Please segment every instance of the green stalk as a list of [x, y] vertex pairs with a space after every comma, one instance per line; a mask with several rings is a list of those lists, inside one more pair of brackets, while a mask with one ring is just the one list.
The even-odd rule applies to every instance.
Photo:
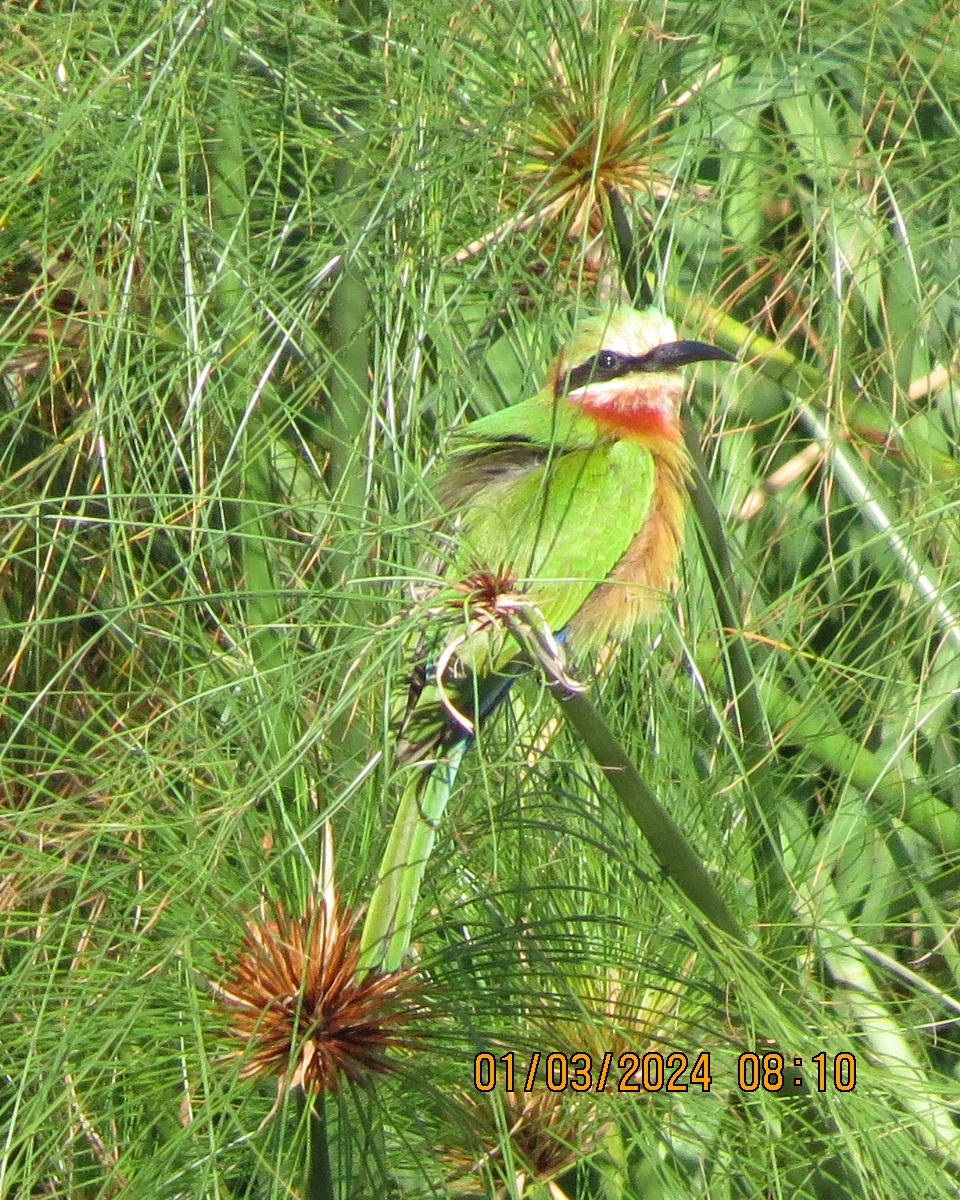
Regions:
[[[224, 506], [242, 573], [249, 647], [259, 686], [262, 720], [270, 758], [277, 764], [288, 764], [297, 739], [295, 721], [279, 694], [278, 682], [296, 650], [288, 632], [281, 632], [286, 616], [281, 606], [270, 545], [274, 532], [270, 515], [276, 503], [269, 460], [269, 442], [257, 433], [256, 411], [251, 412], [251, 394], [263, 370], [259, 342], [252, 334], [257, 324], [244, 280], [230, 261], [246, 262], [249, 243], [247, 190], [242, 137], [234, 116], [241, 108], [232, 85], [234, 50], [225, 50], [222, 103], [213, 120], [213, 133], [208, 142], [213, 228], [227, 260], [215, 285], [224, 328], [231, 332], [223, 347], [220, 371], [240, 431], [227, 441], [231, 461], [226, 464], [222, 484], [225, 495], [237, 498]], [[289, 766], [275, 778], [278, 796], [286, 797], [294, 781]]]
[[[737, 631], [742, 629], [735, 580], [722, 521], [706, 482], [707, 476], [697, 432], [689, 420], [685, 429], [686, 445], [694, 465], [693, 504], [699, 520], [699, 535], [721, 625], [729, 632], [724, 649], [731, 697], [736, 712], [745, 765], [750, 779], [749, 795], [755, 873], [761, 920], [767, 927], [761, 974], [778, 1000], [783, 987], [799, 996], [799, 981], [795, 968], [796, 946], [791, 936], [792, 894], [783, 865], [778, 812], [778, 797], [766, 767], [772, 746], [753, 666], [744, 640]], [[785, 1086], [783, 1094], [793, 1129], [805, 1128], [819, 1158], [812, 1183], [819, 1197], [847, 1194], [844, 1163], [825, 1152], [836, 1136], [836, 1125], [811, 1097]], [[620, 230], [617, 240], [622, 262], [628, 263], [629, 243]], [[608, 776], [613, 784], [623, 768]]]
[[773, 749], [753, 667], [741, 630], [742, 620], [736, 598], [736, 585], [722, 521], [706, 481], [706, 467], [700, 448], [699, 433], [689, 416], [685, 424], [685, 440], [694, 468], [691, 499], [698, 518], [698, 532], [706, 570], [710, 580], [721, 627], [726, 632], [724, 651], [730, 694], [735, 708], [745, 767], [751, 785], [746, 789], [753, 828], [751, 841], [759, 905], [759, 918], [767, 931], [768, 948], [775, 961], [784, 964], [792, 959], [796, 950], [789, 933], [792, 908], [792, 892], [783, 867], [778, 809], [780, 800], [773, 782], [774, 775], [763, 768]]
[[[706, 469], [699, 443], [699, 432], [688, 418], [685, 427], [686, 446], [694, 466], [694, 480], [691, 490], [705, 563], [723, 629], [730, 630], [725, 647], [732, 699], [736, 710], [744, 759], [751, 783], [746, 793], [752, 802], [753, 849], [760, 924], [765, 933], [771, 958], [779, 964], [792, 960], [795, 950], [790, 937], [791, 891], [784, 870], [777, 812], [778, 799], [769, 775], [759, 767], [769, 756], [771, 746], [750, 658], [742, 637], [735, 632], [742, 626], [736, 595], [736, 588], [723, 525], [708, 486]], [[626, 281], [635, 280], [634, 292], [646, 277], [635, 269], [636, 250], [632, 230], [618, 192], [609, 190], [617, 249]]]
[[713, 925], [739, 942], [747, 944], [747, 935], [731, 912], [706, 869], [669, 813], [643, 778], [591, 701], [582, 693], [569, 690], [558, 682], [548, 683], [558, 699], [565, 718], [594, 757], [630, 817], [647, 840], [662, 870]]
[[[874, 797], [907, 825], [939, 848], [950, 851], [960, 844], [960, 816], [950, 806], [916, 783], [894, 763], [872, 751], [843, 732], [839, 722], [822, 700], [815, 706], [798, 700], [788, 694], [773, 679], [765, 678], [759, 688], [767, 718], [776, 732], [775, 743], [792, 742], [800, 745], [820, 763], [867, 795]], [[719, 683], [720, 652], [706, 647], [698, 653], [695, 665], [704, 679]]]
[[[344, 245], [342, 266], [331, 299], [328, 347], [333, 365], [328, 384], [329, 406], [326, 421], [330, 447], [328, 485], [350, 533], [332, 553], [326, 563], [327, 576], [335, 586], [341, 582], [341, 574], [354, 562], [366, 509], [366, 473], [359, 468], [363, 461], [363, 441], [370, 412], [370, 291], [359, 253], [369, 217], [370, 170], [366, 162], [369, 140], [361, 120], [366, 93], [356, 65], [343, 53], [343, 77], [356, 79], [348, 100], [348, 110], [340, 114], [340, 154], [334, 165], [335, 196], [341, 198], [339, 211], [334, 213]], [[341, 0], [339, 17], [344, 45], [365, 63], [370, 58], [370, 0]]]
[[[366, 627], [367, 613], [343, 591], [359, 559], [365, 560], [363, 541], [368, 485], [365, 445], [371, 410], [371, 307], [369, 286], [361, 250], [370, 214], [371, 174], [367, 161], [370, 141], [360, 119], [364, 103], [364, 87], [355, 64], [344, 55], [342, 76], [355, 79], [346, 111], [338, 113], [340, 154], [334, 165], [334, 214], [343, 246], [342, 263], [330, 301], [327, 343], [331, 365], [327, 380], [328, 403], [322, 440], [331, 448], [327, 468], [327, 485], [340, 529], [323, 562], [323, 577], [331, 609], [330, 629]], [[369, 58], [371, 6], [366, 0], [342, 0], [339, 13], [344, 45], [365, 60]], [[365, 736], [353, 726], [348, 713], [334, 722], [329, 741], [334, 750], [334, 765], [355, 762], [366, 753]]]
[[960, 1167], [960, 1135], [949, 1107], [938, 1094], [939, 1088], [931, 1087], [928, 1072], [920, 1060], [906, 1027], [892, 1015], [890, 1005], [882, 997], [858, 943], [847, 926], [845, 912], [829, 879], [825, 878], [818, 882], [814, 897], [805, 886], [801, 891], [800, 903], [810, 927], [814, 930], [824, 960], [834, 978], [844, 985], [840, 993], [853, 1021], [863, 1030], [865, 1044], [869, 1047], [874, 1062], [883, 1065], [886, 1077], [899, 1085], [899, 1098], [905, 1110], [913, 1117], [918, 1135], [929, 1149], [947, 1158], [954, 1168]]
[[304, 1191], [304, 1200], [337, 1200], [337, 1193], [334, 1186], [329, 1149], [329, 1140], [326, 1122], [325, 1102], [323, 1093], [312, 1095], [304, 1093], [301, 1098], [306, 1112], [309, 1146], [309, 1155], [306, 1185]]
[[366, 509], [366, 480], [361, 449], [369, 417], [370, 387], [369, 289], [355, 248], [364, 224], [365, 210], [362, 200], [364, 169], [355, 165], [365, 151], [365, 135], [355, 131], [343, 135], [343, 155], [333, 170], [338, 195], [358, 194], [344, 208], [341, 226], [345, 239], [355, 243], [352, 251], [348, 250], [331, 299], [328, 345], [333, 365], [328, 384], [329, 408], [326, 424], [330, 451], [327, 477], [330, 491], [349, 532], [331, 552], [325, 564], [327, 575], [334, 587], [342, 583], [341, 575], [355, 563]]

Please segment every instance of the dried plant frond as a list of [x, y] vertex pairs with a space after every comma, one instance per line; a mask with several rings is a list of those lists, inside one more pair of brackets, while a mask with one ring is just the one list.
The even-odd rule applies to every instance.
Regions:
[[242, 947], [232, 963], [229, 978], [214, 989], [228, 1020], [230, 1034], [245, 1044], [241, 1078], [277, 1075], [283, 1088], [300, 1087], [308, 1091], [337, 1090], [344, 1076], [360, 1084], [372, 1074], [390, 1071], [387, 1050], [412, 1043], [412, 1035], [403, 1028], [418, 1010], [413, 1001], [413, 970], [358, 975], [360, 944], [354, 933], [359, 914], [338, 908], [336, 898], [328, 894], [319, 904], [311, 900], [301, 916], [287, 916], [281, 905], [248, 921]]
[[454, 590], [465, 596], [470, 606], [482, 609], [494, 610], [504, 597], [516, 592], [517, 576], [505, 563], [493, 568], [476, 562], [472, 565], [467, 575], [452, 584]]
[[144, 310], [153, 290], [142, 259], [132, 248], [129, 229], [119, 224], [111, 226], [86, 254], [78, 247], [47, 247], [29, 241], [22, 244], [17, 255], [0, 264], [0, 320], [15, 348], [4, 358], [3, 373], [19, 392], [26, 378], [47, 370], [58, 386], [59, 407], [48, 411], [46, 424], [52, 433], [61, 434], [81, 396], [64, 392], [70, 364], [88, 365], [90, 328], [102, 318], [106, 310], [111, 278], [123, 271], [134, 285], [130, 295], [137, 308]]
[[[498, 1194], [523, 1196], [527, 1191], [546, 1185], [551, 1195], [558, 1199], [564, 1195], [553, 1181], [574, 1167], [592, 1151], [604, 1131], [596, 1102], [587, 1096], [566, 1091], [549, 1091], [541, 1081], [533, 1091], [526, 1092], [521, 1089], [503, 1093], [504, 1114], [510, 1141], [510, 1160], [521, 1165], [511, 1187], [498, 1189]], [[465, 1130], [470, 1131], [463, 1145], [443, 1150], [443, 1158], [451, 1167], [458, 1189], [470, 1188], [472, 1182], [479, 1187], [481, 1173], [492, 1168], [503, 1170], [502, 1129], [488, 1096], [465, 1093], [459, 1097]]]
[[499, 625], [505, 625], [509, 614], [530, 606], [530, 601], [517, 587], [517, 577], [505, 566], [494, 568], [474, 565], [466, 576], [449, 584], [454, 595], [447, 594], [439, 604], [430, 610], [431, 616], [444, 618], [454, 614], [460, 618], [466, 617], [468, 628], [450, 644], [455, 647], [444, 652], [448, 657], [466, 641], [483, 631]]
[[[599, 38], [584, 29], [569, 35], [569, 46], [557, 41], [542, 65], [550, 75], [538, 101], [509, 139], [517, 179], [532, 187], [537, 211], [526, 208], [454, 255], [460, 262], [520, 231], [541, 225], [548, 227], [562, 226], [562, 237], [579, 244], [588, 274], [603, 273], [603, 229], [609, 224], [608, 199], [611, 189], [645, 213], [674, 194], [677, 187], [669, 143], [675, 116], [722, 67], [719, 62], [679, 94], [668, 97], [662, 77], [644, 66], [643, 46], [661, 43], [666, 36], [654, 26], [638, 27], [628, 5]], [[710, 189], [695, 184], [692, 192], [699, 200], [709, 197]]]
[[663, 135], [655, 135], [636, 104], [628, 103], [619, 112], [604, 112], [601, 100], [592, 97], [579, 104], [561, 96], [555, 111], [545, 111], [531, 133], [522, 172], [533, 179], [540, 179], [547, 202], [540, 210], [540, 220], [553, 220], [562, 213], [569, 213], [569, 235], [577, 240], [586, 232], [597, 234], [603, 223], [606, 193], [613, 186], [625, 196], [638, 196], [642, 207], [650, 200], [668, 197], [671, 187], [661, 170]]

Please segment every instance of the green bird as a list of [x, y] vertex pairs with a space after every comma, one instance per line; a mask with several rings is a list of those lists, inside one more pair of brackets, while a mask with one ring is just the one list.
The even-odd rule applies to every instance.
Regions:
[[422, 878], [460, 762], [478, 723], [490, 714], [532, 659], [523, 649], [524, 633], [542, 644], [555, 637], [578, 659], [588, 659], [610, 640], [622, 638], [656, 610], [674, 580], [684, 529], [688, 465], [679, 413], [685, 365], [700, 361], [734, 361], [732, 355], [706, 343], [678, 339], [673, 324], [659, 310], [624, 307], [583, 320], [549, 371], [545, 385], [536, 395], [457, 429], [438, 493], [450, 517], [456, 549], [447, 575], [454, 593], [465, 593], [464, 608], [477, 613], [437, 657], [432, 678], [421, 677], [398, 736], [397, 764], [412, 764], [380, 868], [362, 935], [361, 965], [390, 971], [400, 966], [407, 952]]

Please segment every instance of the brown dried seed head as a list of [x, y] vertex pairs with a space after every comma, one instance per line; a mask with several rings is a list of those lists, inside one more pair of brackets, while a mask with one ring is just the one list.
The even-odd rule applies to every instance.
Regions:
[[276, 1074], [283, 1088], [299, 1086], [311, 1091], [337, 1090], [344, 1075], [361, 1084], [372, 1073], [385, 1073], [391, 1069], [386, 1050], [413, 1043], [413, 1035], [402, 1027], [419, 1011], [413, 1001], [413, 971], [407, 970], [384, 974], [371, 972], [358, 979], [359, 939], [353, 935], [359, 915], [312, 899], [301, 916], [288, 917], [278, 904], [271, 914], [247, 921], [242, 947], [231, 962], [222, 960], [230, 970], [227, 980], [214, 988], [232, 1036], [244, 1042], [247, 1054], [240, 1073], [243, 1079]]
[[504, 563], [495, 568], [484, 564], [471, 564], [468, 574], [453, 584], [454, 589], [467, 597], [470, 603], [482, 608], [495, 609], [501, 597], [515, 593], [518, 578]]

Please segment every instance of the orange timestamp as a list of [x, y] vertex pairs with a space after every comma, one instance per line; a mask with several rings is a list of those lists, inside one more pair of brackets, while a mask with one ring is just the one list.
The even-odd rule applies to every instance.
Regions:
[[[497, 1056], [490, 1052], [479, 1052], [474, 1059], [474, 1088], [481, 1093], [495, 1090], [532, 1092], [537, 1085], [538, 1072], [543, 1068], [543, 1084], [548, 1091], [647, 1093], [663, 1091], [669, 1093], [710, 1092], [715, 1082], [709, 1050], [694, 1053], [649, 1051], [593, 1054], [533, 1051], [521, 1062], [513, 1051]], [[778, 1092], [785, 1088], [809, 1085], [821, 1093], [831, 1089], [841, 1093], [853, 1091], [856, 1085], [856, 1057], [844, 1051], [830, 1057], [824, 1050], [805, 1059], [773, 1051], [764, 1053], [744, 1052], [736, 1059], [736, 1079], [731, 1081], [743, 1092]]]

